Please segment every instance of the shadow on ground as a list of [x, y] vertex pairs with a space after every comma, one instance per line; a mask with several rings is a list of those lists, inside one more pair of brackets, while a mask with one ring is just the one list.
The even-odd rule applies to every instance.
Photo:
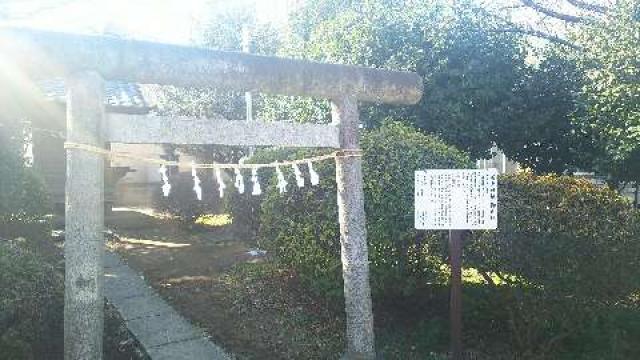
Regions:
[[276, 359], [291, 358], [276, 351], [269, 336], [259, 339], [255, 338], [256, 331], [247, 331], [249, 327], [255, 329], [264, 328], [266, 332], [273, 324], [261, 324], [262, 319], [256, 319], [239, 312], [229, 281], [228, 273], [238, 264], [261, 262], [262, 258], [249, 255], [250, 243], [230, 237], [225, 229], [206, 230], [201, 227], [194, 229], [177, 221], [157, 216], [150, 212], [131, 208], [121, 208], [114, 211], [106, 220], [107, 227], [114, 233], [108, 245], [111, 250], [117, 252], [131, 267], [144, 276], [146, 281], [164, 298], [193, 323], [201, 327], [212, 337], [214, 342], [240, 358], [253, 359]]

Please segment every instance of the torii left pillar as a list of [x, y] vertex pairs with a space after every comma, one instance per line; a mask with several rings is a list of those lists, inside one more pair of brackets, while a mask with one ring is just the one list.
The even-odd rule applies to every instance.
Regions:
[[[102, 346], [104, 315], [103, 281], [104, 223], [104, 161], [102, 155], [80, 149], [67, 149], [66, 165], [65, 242], [64, 250], [65, 258], [64, 350], [66, 360], [85, 360], [102, 359], [103, 350]], [[66, 78], [67, 96], [67, 142], [103, 148], [104, 144], [103, 135], [104, 110], [103, 93], [103, 81], [100, 75], [94, 72], [81, 72]]]

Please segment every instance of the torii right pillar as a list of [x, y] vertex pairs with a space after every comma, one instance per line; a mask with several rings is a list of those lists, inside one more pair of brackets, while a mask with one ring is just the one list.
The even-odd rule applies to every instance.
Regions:
[[362, 159], [357, 153], [359, 149], [359, 112], [356, 97], [344, 97], [332, 101], [332, 116], [333, 124], [340, 127], [340, 142], [341, 150], [345, 151], [347, 156], [336, 156], [336, 175], [340, 230], [341, 256], [343, 272], [346, 319], [346, 332], [347, 348], [343, 359], [354, 360], [366, 360], [375, 359], [372, 304], [369, 277], [369, 268], [364, 201], [362, 166]]

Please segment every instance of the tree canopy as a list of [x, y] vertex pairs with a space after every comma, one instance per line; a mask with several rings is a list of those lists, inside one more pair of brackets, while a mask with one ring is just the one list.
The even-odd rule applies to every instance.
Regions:
[[[521, 75], [524, 58], [518, 37], [513, 34], [488, 31], [484, 19], [473, 13], [472, 8], [464, 5], [452, 6], [443, 1], [429, 2], [413, 2], [407, 7], [407, 1], [379, 0], [362, 2], [328, 1], [312, 1], [294, 16], [291, 36], [281, 52], [284, 55], [337, 63], [354, 64], [372, 67], [416, 71], [424, 78], [425, 94], [418, 106], [401, 107], [369, 106], [364, 109], [362, 118], [367, 127], [376, 127], [388, 117], [401, 118], [426, 132], [431, 133], [477, 157], [487, 155], [495, 139], [493, 130], [508, 122], [508, 113], [503, 110], [515, 94], [513, 90]], [[306, 99], [281, 99], [270, 102], [263, 113], [267, 119], [293, 115], [296, 121], [311, 121], [326, 120], [327, 105]]]
[[579, 68], [584, 72], [585, 80], [580, 92], [578, 107], [582, 110], [576, 118], [578, 125], [591, 132], [602, 149], [605, 157], [596, 161], [595, 167], [602, 172], [606, 172], [623, 181], [640, 180], [640, 4], [633, 0], [620, 0], [606, 19], [586, 25], [583, 29], [575, 34], [575, 40], [584, 50], [574, 56]]
[[[638, 36], [638, 5], [632, 0], [602, 1], [546, 0], [503, 0], [490, 2], [478, 0], [424, 2], [411, 0], [309, 0], [291, 16], [287, 30], [256, 24], [255, 15], [239, 8], [216, 16], [203, 37], [202, 45], [227, 50], [240, 50], [242, 28], [249, 24], [253, 29], [252, 52], [371, 67], [416, 71], [424, 78], [425, 95], [418, 105], [401, 107], [363, 105], [362, 119], [366, 127], [375, 128], [389, 118], [400, 119], [465, 151], [475, 158], [487, 157], [493, 145], [499, 146], [507, 156], [538, 173], [571, 173], [578, 170], [593, 171], [609, 176], [613, 182], [640, 179], [638, 95]], [[330, 122], [328, 102], [305, 98], [254, 95], [257, 116], [267, 120], [287, 119], [299, 122]], [[243, 118], [244, 104], [241, 93], [225, 94], [213, 91], [191, 93], [181, 90], [168, 93], [179, 112], [198, 116], [220, 114], [228, 118]]]

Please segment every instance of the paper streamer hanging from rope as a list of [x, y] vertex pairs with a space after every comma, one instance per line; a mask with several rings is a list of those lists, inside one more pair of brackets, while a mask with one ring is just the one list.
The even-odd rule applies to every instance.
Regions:
[[305, 180], [297, 164], [293, 164], [292, 166], [296, 180], [297, 186], [300, 188], [304, 187], [305, 181]]
[[277, 186], [281, 194], [287, 192], [287, 182], [279, 166], [276, 166], [277, 182]]
[[252, 189], [252, 195], [257, 196], [262, 194], [261, 186], [259, 182], [258, 174], [257, 173], [258, 169], [257, 168], [253, 168], [252, 170], [252, 174], [251, 179], [253, 184]]
[[171, 187], [169, 183], [169, 181], [167, 173], [168, 169], [163, 165], [162, 165], [159, 170], [163, 182], [162, 189], [164, 197], [168, 197], [170, 193]]
[[215, 169], [216, 182], [218, 183], [218, 187], [220, 199], [224, 197], [224, 191], [226, 187], [222, 178], [221, 171], [220, 167]]
[[310, 175], [310, 181], [312, 186], [315, 186], [319, 184], [319, 177], [318, 173], [314, 170], [312, 163], [312, 161], [307, 161], [307, 164]]
[[200, 185], [201, 184], [201, 180], [199, 179], [195, 165], [195, 163], [192, 163], [192, 175], [194, 183], [194, 185], [193, 189], [195, 192], [198, 200], [202, 200], [202, 189]]
[[241, 173], [240, 169], [236, 168], [235, 171], [235, 186], [240, 194], [243, 194], [244, 192], [245, 187], [244, 186], [244, 180]]
[[[198, 199], [202, 199], [201, 181], [197, 174], [197, 169], [214, 169], [220, 197], [224, 197], [225, 184], [222, 175], [222, 169], [235, 169], [235, 180], [234, 184], [239, 193], [244, 193], [245, 187], [241, 169], [252, 169], [252, 174], [251, 180], [253, 184], [252, 195], [261, 195], [262, 191], [257, 173], [260, 168], [275, 168], [277, 176], [277, 186], [281, 194], [287, 192], [287, 182], [280, 166], [291, 166], [295, 176], [298, 187], [302, 187], [306, 184], [304, 177], [298, 165], [305, 163], [308, 167], [311, 185], [315, 186], [319, 184], [319, 175], [313, 167], [313, 162], [350, 157], [362, 157], [362, 150], [352, 149], [354, 150], [341, 150], [330, 154], [301, 159], [259, 164], [225, 164], [221, 163], [199, 164], [192, 161], [189, 165], [191, 166], [194, 185], [193, 189]], [[105, 156], [110, 159], [121, 158], [160, 165], [159, 171], [162, 176], [162, 190], [165, 197], [169, 195], [171, 190], [167, 173], [167, 166], [187, 166], [181, 162], [135, 156], [127, 153], [112, 152], [106, 149], [89, 145], [69, 142], [65, 142], [63, 148], [81, 150]]]

